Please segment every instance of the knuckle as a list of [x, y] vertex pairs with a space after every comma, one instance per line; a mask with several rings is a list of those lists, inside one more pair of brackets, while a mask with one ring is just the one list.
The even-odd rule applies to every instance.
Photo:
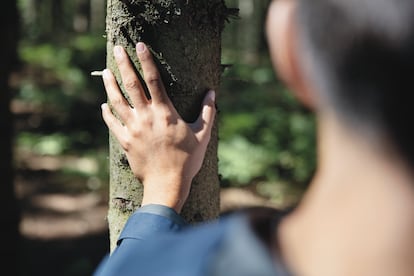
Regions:
[[131, 148], [131, 141], [129, 139], [125, 139], [122, 144], [123, 149], [127, 152], [129, 152]]
[[142, 132], [141, 131], [139, 128], [133, 128], [130, 130], [131, 138], [132, 139], [136, 139], [140, 137]]
[[174, 116], [167, 110], [163, 111], [165, 112], [160, 112], [160, 121], [167, 125], [172, 124], [170, 123], [174, 123], [176, 122], [173, 122], [177, 120], [174, 120]]
[[139, 85], [139, 81], [136, 79], [128, 79], [124, 82], [124, 86], [126, 90], [133, 90], [138, 89]]
[[130, 121], [131, 117], [129, 112], [126, 111], [128, 110], [122, 109], [118, 111], [118, 114], [121, 119], [122, 117], [122, 120], [120, 119], [121, 122], [124, 126], [126, 122]]
[[123, 99], [119, 97], [114, 97], [116, 98], [112, 98], [111, 101], [111, 105], [114, 106], [118, 106], [122, 105], [123, 101]]
[[153, 86], [158, 86], [160, 82], [160, 75], [155, 71], [148, 71], [145, 78], [147, 84]]
[[128, 138], [124, 137], [117, 137], [118, 139], [118, 141], [122, 148], [127, 152], [130, 150], [131, 146], [130, 140]]

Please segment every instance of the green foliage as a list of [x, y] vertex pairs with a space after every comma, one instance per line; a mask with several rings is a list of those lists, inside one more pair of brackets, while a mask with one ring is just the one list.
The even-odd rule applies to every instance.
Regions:
[[42, 155], [60, 155], [64, 153], [69, 147], [70, 143], [69, 138], [60, 133], [56, 133], [48, 135], [38, 134], [30, 132], [20, 132], [17, 138], [17, 146], [22, 149], [28, 150], [37, 154]]
[[20, 80], [20, 84], [15, 98], [35, 106], [42, 110], [47, 109], [59, 114], [62, 118], [61, 124], [67, 123], [81, 114], [79, 113], [72, 114], [71, 110], [89, 112], [83, 108], [92, 107], [98, 112], [99, 102], [105, 101], [105, 95], [101, 93], [102, 85], [102, 80], [93, 80], [89, 73], [93, 70], [104, 68], [105, 64], [105, 39], [100, 36], [87, 36], [79, 35], [73, 37], [70, 43], [49, 43], [33, 44], [28, 41], [23, 41], [19, 49], [20, 59], [24, 65], [23, 70], [24, 74]]
[[219, 158], [221, 175], [224, 179], [232, 180], [232, 185], [246, 185], [250, 184], [252, 179], [262, 176], [266, 173], [266, 169], [272, 164], [272, 155], [267, 152], [264, 147], [250, 143], [247, 139], [241, 136], [236, 135], [231, 139], [222, 141], [219, 145], [219, 150], [218, 154]]
[[[64, 183], [73, 181], [85, 183], [88, 189], [96, 189], [106, 183], [108, 178], [107, 151], [108, 138], [107, 129], [102, 122], [99, 105], [107, 99], [102, 91], [102, 80], [90, 77], [90, 71], [105, 68], [105, 59], [106, 41], [102, 36], [84, 35], [73, 35], [71, 40], [63, 43], [52, 42], [42, 43], [34, 43], [29, 40], [23, 40], [20, 45], [19, 52], [23, 66], [18, 88], [14, 98], [23, 106], [23, 111], [28, 110], [28, 119], [23, 122], [23, 128], [28, 130], [17, 132], [15, 143], [17, 148], [36, 155], [45, 156], [51, 156], [62, 159], [59, 171], [60, 177], [59, 182]], [[74, 158], [74, 156], [80, 156], [71, 161], [65, 161], [67, 157]]]
[[255, 65], [241, 64], [235, 64], [225, 73], [219, 101], [220, 112], [219, 127], [220, 138], [219, 149], [219, 167], [224, 184], [232, 186], [253, 184], [258, 181], [265, 182], [283, 181], [301, 186], [306, 185], [313, 173], [315, 165], [315, 124], [313, 115], [300, 104], [296, 100], [292, 95], [277, 79], [268, 60], [264, 57], [264, 62]]
[[291, 206], [297, 202], [298, 198], [300, 198], [304, 191], [303, 187], [295, 185], [292, 185], [292, 183], [284, 181], [268, 181], [266, 182], [261, 182], [257, 183], [256, 188], [257, 193], [262, 196], [269, 198], [273, 202], [279, 206]]

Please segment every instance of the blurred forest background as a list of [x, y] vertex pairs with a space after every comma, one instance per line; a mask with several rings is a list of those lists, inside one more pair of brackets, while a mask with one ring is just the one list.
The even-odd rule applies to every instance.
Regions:
[[[24, 239], [20, 249], [22, 262], [21, 275], [90, 275], [96, 265], [109, 249], [106, 219], [108, 188], [108, 131], [101, 118], [100, 106], [106, 99], [101, 79], [89, 76], [91, 71], [104, 69], [106, 57], [105, 20], [106, 0], [17, 0], [20, 25], [20, 37], [18, 48], [19, 63], [11, 77], [12, 95], [11, 109], [14, 119], [14, 147], [15, 189], [22, 214], [20, 231]], [[264, 31], [265, 13], [271, 0], [226, 0], [227, 6], [240, 9], [239, 18], [231, 20], [226, 26], [223, 35], [223, 64], [229, 65], [222, 77], [222, 84], [217, 101], [219, 109], [219, 166], [223, 195], [222, 199], [223, 209], [245, 204], [268, 204], [283, 206], [296, 202], [309, 181], [315, 166], [315, 123], [312, 114], [300, 105], [280, 82], [274, 72], [270, 62]]]

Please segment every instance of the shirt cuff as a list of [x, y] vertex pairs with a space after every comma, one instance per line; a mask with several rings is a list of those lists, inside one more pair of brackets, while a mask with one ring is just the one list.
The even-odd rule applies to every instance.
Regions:
[[127, 221], [122, 231], [118, 240], [118, 245], [123, 241], [121, 240], [131, 238], [129, 239], [143, 240], [149, 238], [150, 236], [165, 232], [175, 232], [181, 230], [187, 224], [183, 218], [174, 210], [163, 205], [153, 204], [145, 205], [135, 211]]
[[139, 208], [136, 212], [143, 213], [145, 213], [157, 215], [165, 217], [171, 220], [178, 225], [182, 226], [186, 226], [187, 222], [173, 209], [163, 205], [155, 204], [149, 204], [143, 206]]

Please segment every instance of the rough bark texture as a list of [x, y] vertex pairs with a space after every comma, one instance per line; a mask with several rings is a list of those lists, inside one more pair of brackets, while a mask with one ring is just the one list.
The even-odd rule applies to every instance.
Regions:
[[6, 253], [1, 259], [2, 269], [10, 275], [17, 275], [18, 268], [17, 261], [17, 255], [19, 248], [19, 231], [18, 227], [20, 219], [20, 214], [14, 191], [12, 156], [12, 147], [13, 121], [9, 106], [11, 97], [10, 88], [8, 84], [8, 79], [15, 65], [18, 27], [16, 1], [12, 0], [7, 0], [2, 3], [3, 13], [0, 19], [0, 28], [2, 36], [2, 42], [0, 48], [0, 128], [2, 132], [0, 143], [0, 172], [1, 176], [0, 189], [0, 193], [2, 197], [0, 205], [1, 210], [3, 210], [1, 232], [4, 238], [2, 244], [2, 251]]
[[[232, 10], [227, 9], [223, 0], [107, 0], [107, 65], [116, 75], [119, 82], [121, 81], [114, 62], [112, 51], [114, 45], [124, 45], [140, 73], [140, 68], [136, 58], [135, 47], [136, 42], [142, 41], [149, 45], [157, 62], [170, 97], [178, 111], [186, 121], [191, 122], [197, 118], [202, 100], [206, 92], [210, 89], [218, 89], [222, 72], [221, 59], [221, 35], [226, 18]], [[116, 240], [128, 216], [140, 205], [142, 197], [142, 186], [133, 176], [130, 170], [125, 156], [116, 140], [110, 134], [110, 192], [108, 217], [111, 243], [111, 250], [115, 248]], [[182, 214], [188, 222], [195, 223], [216, 218], [219, 214], [219, 187], [217, 149], [217, 123], [215, 125], [202, 169], [193, 181], [191, 192]]]

